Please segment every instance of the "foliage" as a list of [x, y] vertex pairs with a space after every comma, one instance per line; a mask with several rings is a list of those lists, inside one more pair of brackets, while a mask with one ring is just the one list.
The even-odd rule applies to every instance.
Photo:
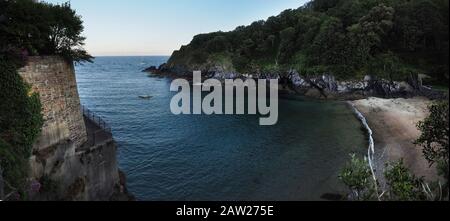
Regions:
[[25, 65], [27, 56], [59, 55], [71, 62], [91, 61], [92, 57], [83, 49], [85, 39], [81, 34], [84, 28], [80, 17], [71, 8], [69, 3], [56, 5], [40, 1], [26, 0], [0, 0], [0, 164], [3, 169], [3, 176], [11, 190], [19, 191], [23, 196], [26, 192], [26, 178], [28, 174], [28, 160], [31, 154], [32, 146], [39, 134], [43, 123], [43, 118], [41, 112], [41, 106], [38, 94], [33, 92], [30, 86], [25, 83], [16, 70]]
[[389, 167], [385, 172], [384, 176], [385, 176], [388, 188], [388, 195], [386, 196], [389, 200], [402, 201], [416, 201], [427, 200], [427, 196], [423, 190], [424, 181], [412, 175], [410, 171], [406, 168], [402, 160], [395, 163], [387, 166]]
[[384, 179], [386, 182], [386, 189], [384, 193], [376, 193], [379, 186], [378, 182], [374, 181], [367, 159], [362, 159], [352, 155], [351, 161], [342, 169], [339, 177], [342, 182], [350, 189], [351, 193], [348, 199], [355, 200], [377, 200], [400, 201], [434, 200], [434, 195], [425, 183], [422, 178], [415, 177], [405, 166], [402, 160], [400, 161], [386, 166], [386, 170], [384, 172]]
[[17, 72], [15, 65], [5, 61], [0, 61], [0, 140], [0, 164], [4, 171], [3, 172], [4, 179], [12, 186], [17, 189], [23, 191], [25, 180], [28, 174], [28, 158], [30, 157], [33, 144], [40, 132], [43, 122], [43, 118], [41, 112], [41, 106], [38, 94], [32, 92], [30, 87], [24, 83], [22, 79]]
[[356, 157], [356, 155], [351, 155], [351, 160], [342, 170], [339, 176], [340, 180], [350, 189], [353, 194], [354, 192], [354, 197], [358, 200], [370, 200], [373, 196], [375, 188], [375, 181], [373, 180], [371, 170], [368, 163], [367, 159], [361, 159]]
[[[352, 78], [363, 72], [369, 74], [378, 75], [396, 80], [405, 78], [413, 72], [426, 74], [441, 81], [448, 81], [448, 0], [314, 0], [297, 9], [284, 11], [277, 16], [273, 16], [264, 21], [257, 21], [248, 26], [241, 26], [230, 32], [217, 32], [195, 36], [190, 44], [173, 53], [168, 63], [170, 65], [182, 65], [189, 67], [203, 62], [216, 53], [228, 54], [232, 59], [234, 66], [239, 72], [252, 72], [251, 68], [269, 66], [282, 66], [286, 69], [293, 68], [303, 68], [299, 72], [307, 74], [315, 74], [319, 70], [333, 73], [342, 78]], [[200, 59], [190, 59], [193, 55], [202, 55]]]
[[430, 115], [423, 121], [418, 124], [418, 127], [422, 133], [416, 143], [417, 144], [422, 146], [424, 155], [430, 164], [430, 166], [436, 164], [438, 169], [439, 174], [445, 178], [446, 182], [445, 186], [448, 192], [449, 168], [449, 105], [448, 101], [441, 101], [434, 104], [429, 107]]
[[11, 56], [15, 54], [19, 57], [25, 55], [60, 55], [71, 61], [79, 62], [86, 61], [91, 61], [92, 58], [83, 48], [85, 38], [81, 34], [84, 28], [80, 17], [70, 8], [70, 4], [66, 3], [59, 5], [54, 5], [49, 3], [35, 2], [31, 0], [20, 0], [10, 1], [0, 0], [0, 56]]

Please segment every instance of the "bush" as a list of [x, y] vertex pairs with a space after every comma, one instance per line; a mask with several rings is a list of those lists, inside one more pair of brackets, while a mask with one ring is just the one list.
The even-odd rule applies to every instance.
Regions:
[[390, 200], [401, 201], [420, 201], [427, 200], [425, 193], [422, 186], [424, 183], [423, 179], [420, 179], [413, 175], [411, 173], [405, 166], [402, 160], [398, 162], [390, 165], [388, 165], [388, 170], [384, 173], [388, 187], [388, 194], [387, 198]]
[[351, 155], [351, 160], [342, 170], [339, 176], [339, 178], [350, 190], [354, 195], [350, 198], [354, 198], [357, 200], [369, 200], [373, 198], [375, 191], [375, 182], [372, 177], [371, 169], [370, 169], [368, 161], [364, 159], [357, 158], [356, 155]]

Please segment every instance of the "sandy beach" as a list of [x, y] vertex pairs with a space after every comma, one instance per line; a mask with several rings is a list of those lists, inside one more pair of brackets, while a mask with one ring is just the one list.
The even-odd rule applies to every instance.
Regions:
[[422, 176], [429, 180], [434, 180], [437, 176], [434, 168], [430, 168], [427, 161], [424, 159], [421, 148], [412, 143], [420, 136], [420, 132], [416, 127], [417, 123], [428, 116], [428, 106], [431, 102], [427, 98], [417, 97], [409, 99], [391, 99], [371, 98], [362, 100], [352, 101], [353, 105], [365, 116], [374, 133], [375, 147], [378, 156], [377, 163], [382, 164], [389, 162], [396, 161], [403, 158], [406, 165], [418, 176]]

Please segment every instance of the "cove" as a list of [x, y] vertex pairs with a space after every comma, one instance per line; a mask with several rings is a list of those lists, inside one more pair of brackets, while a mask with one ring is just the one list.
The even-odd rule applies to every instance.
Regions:
[[[169, 90], [172, 79], [147, 76], [140, 71], [151, 65], [157, 66], [166, 61], [168, 57], [97, 57], [94, 63], [76, 67], [77, 78], [81, 102], [110, 124], [118, 146], [118, 161], [120, 167], [127, 175], [128, 189], [140, 200], [168, 200], [223, 201], [256, 200], [260, 201], [281, 200], [322, 200], [321, 196], [326, 193], [340, 193], [347, 190], [338, 179], [339, 171], [350, 158], [351, 153], [367, 154], [367, 132], [356, 117], [352, 109], [342, 102], [326, 102], [304, 99], [279, 99], [279, 123], [266, 127], [259, 126], [259, 115], [173, 115], [168, 107], [175, 93]], [[149, 100], [142, 100], [138, 96], [144, 94], [154, 96]]]

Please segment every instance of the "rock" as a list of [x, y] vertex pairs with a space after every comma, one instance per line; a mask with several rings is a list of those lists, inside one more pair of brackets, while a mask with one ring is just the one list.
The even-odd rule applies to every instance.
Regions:
[[[430, 97], [442, 97], [441, 93], [423, 87], [419, 76], [412, 75], [403, 81], [399, 82], [384, 80], [372, 75], [367, 75], [362, 79], [357, 79], [342, 81], [337, 80], [333, 74], [325, 74], [308, 77], [300, 75], [296, 70], [292, 69], [286, 72], [274, 71], [268, 71], [264, 72], [259, 70], [242, 74], [235, 71], [231, 65], [208, 62], [201, 65], [192, 65], [188, 67], [182, 65], [166, 64], [161, 65], [157, 70], [162, 73], [168, 73], [183, 76], [191, 76], [193, 70], [201, 70], [206, 77], [220, 80], [241, 78], [270, 79], [278, 79], [283, 90], [289, 90], [298, 94], [303, 95], [320, 98], [336, 99], [359, 98], [371, 96], [387, 98], [398, 97], [409, 97], [419, 95]], [[149, 70], [155, 69], [150, 66]]]
[[291, 82], [293, 86], [298, 87], [311, 87], [311, 86], [307, 81], [305, 78], [301, 77], [299, 73], [297, 71], [293, 70], [291, 70], [288, 74], [288, 78]]
[[374, 78], [370, 75], [366, 75], [364, 78], [364, 81], [368, 82], [373, 81]]
[[335, 77], [333, 75], [325, 74], [327, 75], [322, 75], [322, 81], [325, 88], [328, 91], [334, 92], [337, 91], [337, 85]]
[[165, 63], [161, 65], [160, 65], [157, 70], [159, 73], [168, 74], [174, 74], [182, 76], [184, 76], [188, 74], [191, 74], [192, 76], [192, 71], [188, 71], [190, 70], [186, 67], [182, 65], [175, 65], [171, 66], [166, 63]]
[[123, 171], [119, 170], [119, 176], [120, 182], [115, 186], [115, 190], [113, 194], [110, 199], [110, 201], [136, 201], [136, 200], [135, 196], [128, 191], [127, 186], [127, 181], [125, 173]]
[[238, 73], [228, 69], [228, 68], [221, 65], [216, 65], [211, 67], [209, 67], [205, 74], [205, 70], [201, 72], [206, 76], [210, 78], [221, 80], [230, 79], [234, 79], [242, 76]]
[[152, 66], [150, 67], [145, 69], [141, 72], [153, 72], [157, 70], [159, 70], [155, 67], [157, 66]]
[[288, 72], [288, 78], [295, 91], [304, 91], [303, 95], [309, 95], [307, 96], [317, 97], [317, 91], [311, 90], [309, 89], [317, 89], [322, 95], [318, 97], [325, 97], [329, 99], [344, 99], [354, 97], [365, 97], [370, 96], [390, 98], [391, 97], [409, 97], [424, 94], [428, 97], [436, 97], [440, 95], [434, 93], [431, 95], [430, 91], [423, 87], [422, 86], [420, 91], [416, 89], [406, 81], [399, 82], [395, 81], [390, 81], [382, 79], [378, 79], [374, 76], [367, 75], [360, 81], [356, 80], [338, 81], [332, 74], [326, 74], [314, 77], [307, 78], [303, 78], [296, 72], [292, 70]]
[[332, 75], [327, 74], [316, 77], [312, 77], [306, 80], [308, 83], [310, 87], [314, 87], [319, 90], [323, 92], [321, 93], [329, 92], [333, 93], [338, 91], [338, 83], [333, 75]]

